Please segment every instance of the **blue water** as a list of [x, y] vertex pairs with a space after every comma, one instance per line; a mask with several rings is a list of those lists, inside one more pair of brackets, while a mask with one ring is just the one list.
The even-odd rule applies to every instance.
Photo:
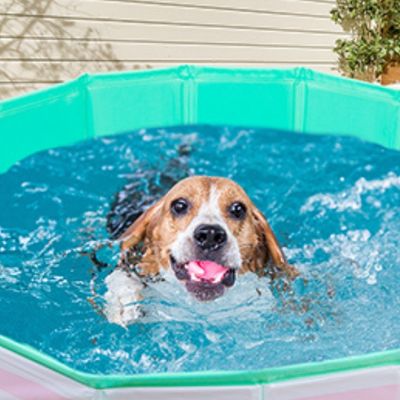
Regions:
[[[400, 347], [399, 291], [400, 271], [400, 153], [352, 138], [295, 134], [268, 130], [202, 126], [191, 126], [142, 131], [90, 141], [78, 145], [41, 152], [18, 163], [0, 177], [0, 333], [41, 350], [72, 367], [88, 372], [121, 374], [178, 371], [255, 369], [331, 359], [391, 349]], [[118, 259], [118, 245], [110, 240], [106, 227], [106, 217], [116, 193], [126, 184], [133, 183], [139, 193], [148, 193], [150, 185], [159, 186], [160, 192], [167, 191], [169, 178], [178, 179], [186, 173], [225, 176], [239, 182], [267, 217], [290, 260], [302, 273], [287, 292], [282, 292], [280, 283], [249, 275], [240, 276], [232, 289], [212, 303], [198, 303], [177, 283], [162, 282], [151, 285], [144, 301], [146, 316], [139, 322], [125, 329], [109, 322], [102, 316], [104, 279], [113, 267], [105, 267], [99, 272], [87, 254], [97, 249], [97, 259], [114, 266]], [[191, 150], [183, 168], [173, 166], [181, 147]]]

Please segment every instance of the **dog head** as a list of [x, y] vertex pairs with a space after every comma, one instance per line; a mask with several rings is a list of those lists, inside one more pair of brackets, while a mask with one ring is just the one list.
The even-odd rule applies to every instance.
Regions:
[[143, 243], [143, 256], [139, 265], [140, 273], [146, 275], [157, 275], [161, 268], [172, 269], [177, 279], [183, 282], [188, 290], [198, 299], [204, 301], [212, 300], [222, 295], [226, 288], [233, 286], [238, 274], [248, 272], [265, 275], [269, 267], [269, 273], [283, 272], [294, 278], [296, 270], [287, 264], [285, 257], [266, 219], [254, 205], [241, 187], [229, 179], [213, 177], [195, 176], [181, 181], [172, 188], [165, 196], [152, 206], [131, 225], [121, 237], [123, 251], [127, 252], [139, 243]]

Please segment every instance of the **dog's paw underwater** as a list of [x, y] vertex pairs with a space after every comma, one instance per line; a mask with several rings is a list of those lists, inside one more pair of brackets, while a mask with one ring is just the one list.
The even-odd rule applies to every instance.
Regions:
[[[295, 134], [268, 130], [198, 126], [187, 126], [137, 132], [94, 140], [68, 148], [49, 150], [25, 159], [0, 176], [0, 203], [4, 212], [0, 214], [0, 283], [2, 334], [35, 347], [72, 367], [91, 373], [144, 373], [174, 371], [256, 369], [342, 357], [399, 347], [398, 292], [400, 248], [400, 153], [350, 138]], [[188, 181], [183, 178], [194, 175], [202, 176]], [[206, 177], [224, 176], [231, 179], [211, 179]]]

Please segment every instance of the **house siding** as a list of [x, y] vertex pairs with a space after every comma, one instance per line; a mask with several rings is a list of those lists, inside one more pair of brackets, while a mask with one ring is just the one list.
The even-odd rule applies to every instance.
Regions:
[[333, 72], [336, 65], [336, 56], [332, 50], [336, 39], [345, 36], [331, 20], [329, 12], [336, 2], [328, 0], [159, 0], [152, 1], [140, 0], [0, 0], [0, 99], [73, 78], [85, 72], [97, 72], [163, 67], [184, 63], [204, 64], [225, 66], [278, 67], [305, 66], [326, 72]]

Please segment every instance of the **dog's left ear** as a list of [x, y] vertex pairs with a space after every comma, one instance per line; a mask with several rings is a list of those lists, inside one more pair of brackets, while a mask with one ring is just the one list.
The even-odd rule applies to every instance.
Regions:
[[263, 248], [262, 251], [264, 251], [266, 260], [270, 263], [272, 268], [278, 270], [278, 272], [282, 272], [292, 279], [296, 278], [299, 274], [296, 268], [288, 264], [285, 256], [279, 244], [277, 239], [265, 217], [256, 207], [253, 207], [253, 216], [255, 221], [257, 233], [260, 239], [261, 244]]
[[163, 203], [162, 199], [156, 203], [149, 207], [128, 229], [117, 239], [121, 241], [121, 249], [126, 250], [138, 244], [143, 241], [146, 236], [147, 231], [151, 222], [155, 220], [156, 216], [160, 211]]

